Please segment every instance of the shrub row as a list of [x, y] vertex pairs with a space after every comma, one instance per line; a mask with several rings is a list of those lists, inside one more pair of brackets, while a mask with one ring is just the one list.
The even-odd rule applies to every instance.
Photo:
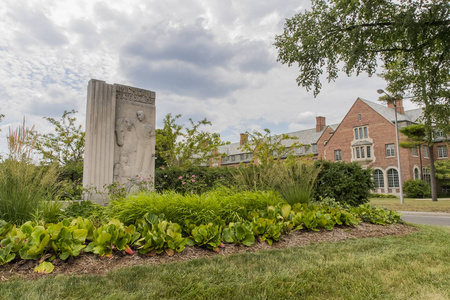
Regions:
[[285, 200], [292, 204], [296, 202], [306, 202], [310, 199], [320, 200], [324, 198], [334, 198], [338, 203], [356, 206], [369, 202], [370, 190], [374, 188], [371, 169], [364, 170], [358, 163], [333, 162], [320, 160], [312, 164], [306, 161], [297, 161], [271, 165], [244, 165], [238, 168], [219, 168], [193, 167], [182, 169], [174, 167], [157, 170], [155, 174], [155, 187], [157, 191], [174, 191], [184, 194], [188, 193], [199, 194], [212, 190], [219, 185], [247, 190], [273, 190], [279, 192]]
[[375, 209], [368, 205], [362, 205], [347, 211], [338, 206], [306, 204], [299, 204], [292, 206], [288, 204], [280, 204], [249, 212], [247, 217], [236, 222], [224, 223], [223, 219], [199, 225], [187, 219], [182, 223], [169, 222], [162, 213], [158, 216], [151, 213], [147, 213], [128, 226], [114, 218], [107, 223], [96, 227], [87, 219], [79, 217], [70, 221], [66, 219], [58, 223], [49, 223], [44, 226], [28, 222], [19, 227], [0, 220], [0, 265], [13, 261], [17, 257], [28, 260], [33, 260], [48, 256], [35, 270], [39, 272], [50, 273], [54, 267], [50, 262], [57, 258], [63, 260], [77, 256], [82, 252], [91, 252], [101, 256], [111, 256], [114, 250], [122, 251], [131, 255], [137, 250], [141, 254], [156, 254], [164, 251], [169, 255], [173, 255], [174, 251], [182, 252], [186, 245], [206, 247], [215, 251], [225, 246], [223, 242], [251, 246], [256, 240], [265, 241], [271, 245], [275, 241], [279, 241], [282, 235], [297, 230], [308, 229], [318, 231], [321, 227], [331, 231], [336, 225], [347, 226], [357, 225], [361, 220], [378, 224], [386, 224], [400, 222], [400, 216], [395, 212], [382, 209]]

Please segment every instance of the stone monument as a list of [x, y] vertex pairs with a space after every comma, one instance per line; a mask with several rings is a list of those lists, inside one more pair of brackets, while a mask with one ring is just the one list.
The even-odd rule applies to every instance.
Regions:
[[101, 204], [107, 203], [105, 187], [115, 182], [119, 182], [129, 192], [135, 191], [139, 182], [143, 180], [154, 183], [155, 159], [155, 121], [156, 117], [155, 100], [155, 92], [118, 84], [108, 84], [104, 81], [90, 79], [88, 87], [86, 122], [86, 140], [83, 179], [83, 187], [89, 189], [90, 192], [86, 193], [86, 198]]

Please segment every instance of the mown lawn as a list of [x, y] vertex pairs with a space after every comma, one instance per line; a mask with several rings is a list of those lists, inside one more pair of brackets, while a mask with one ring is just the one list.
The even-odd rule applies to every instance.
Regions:
[[0, 299], [183, 299], [450, 299], [450, 228], [443, 227], [419, 226], [419, 231], [410, 235], [352, 240], [335, 243], [320, 243], [309, 246], [209, 258], [205, 258], [156, 266], [143, 266], [126, 268], [112, 272], [104, 276], [49, 276], [39, 280], [31, 281], [18, 280], [0, 283]]
[[450, 200], [446, 200], [440, 199], [436, 202], [431, 201], [430, 199], [426, 200], [419, 200], [407, 198], [404, 199], [404, 204], [401, 204], [399, 198], [370, 198], [370, 204], [387, 208], [388, 209], [398, 211], [411, 211], [434, 212], [443, 212], [450, 213]]

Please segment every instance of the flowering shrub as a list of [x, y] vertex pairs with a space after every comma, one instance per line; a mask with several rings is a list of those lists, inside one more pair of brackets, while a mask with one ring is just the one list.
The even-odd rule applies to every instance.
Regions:
[[218, 186], [231, 186], [233, 182], [232, 176], [228, 168], [220, 168], [198, 167], [194, 166], [182, 169], [178, 167], [159, 168], [155, 170], [155, 190], [160, 192], [167, 191], [174, 191], [182, 193], [197, 194], [206, 192], [211, 190]]
[[186, 175], [178, 177], [179, 188], [177, 190], [182, 193], [184, 194], [188, 193], [189, 194], [199, 194], [203, 193], [206, 189], [206, 185], [201, 178], [197, 177], [196, 176], [195, 174], [189, 175], [191, 174], [186, 174]]

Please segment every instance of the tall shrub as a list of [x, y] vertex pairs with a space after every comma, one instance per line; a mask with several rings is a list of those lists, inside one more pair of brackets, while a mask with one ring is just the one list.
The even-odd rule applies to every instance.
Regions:
[[341, 162], [332, 162], [323, 160], [319, 160], [315, 162], [316, 167], [321, 167], [317, 180], [317, 183], [314, 190], [314, 198], [318, 201], [328, 197], [333, 198], [338, 202], [342, 204], [347, 204], [352, 206], [356, 206], [369, 202], [370, 190], [374, 188], [374, 184], [372, 178], [372, 170], [368, 169], [364, 169], [356, 162], [349, 163]]
[[0, 218], [12, 223], [19, 224], [31, 219], [33, 213], [42, 208], [43, 200], [51, 200], [57, 189], [57, 185], [56, 181], [58, 177], [57, 169], [54, 165], [49, 167], [40, 167], [32, 163], [32, 158], [34, 147], [36, 142], [36, 138], [33, 134], [33, 128], [27, 128], [24, 121], [23, 125], [14, 131], [10, 129], [8, 137], [9, 156], [0, 164]]
[[406, 181], [403, 183], [403, 189], [405, 193], [407, 198], [419, 198], [430, 197], [431, 195], [431, 189], [429, 185], [423, 181], [419, 179], [417, 180], [412, 180], [414, 179]]

